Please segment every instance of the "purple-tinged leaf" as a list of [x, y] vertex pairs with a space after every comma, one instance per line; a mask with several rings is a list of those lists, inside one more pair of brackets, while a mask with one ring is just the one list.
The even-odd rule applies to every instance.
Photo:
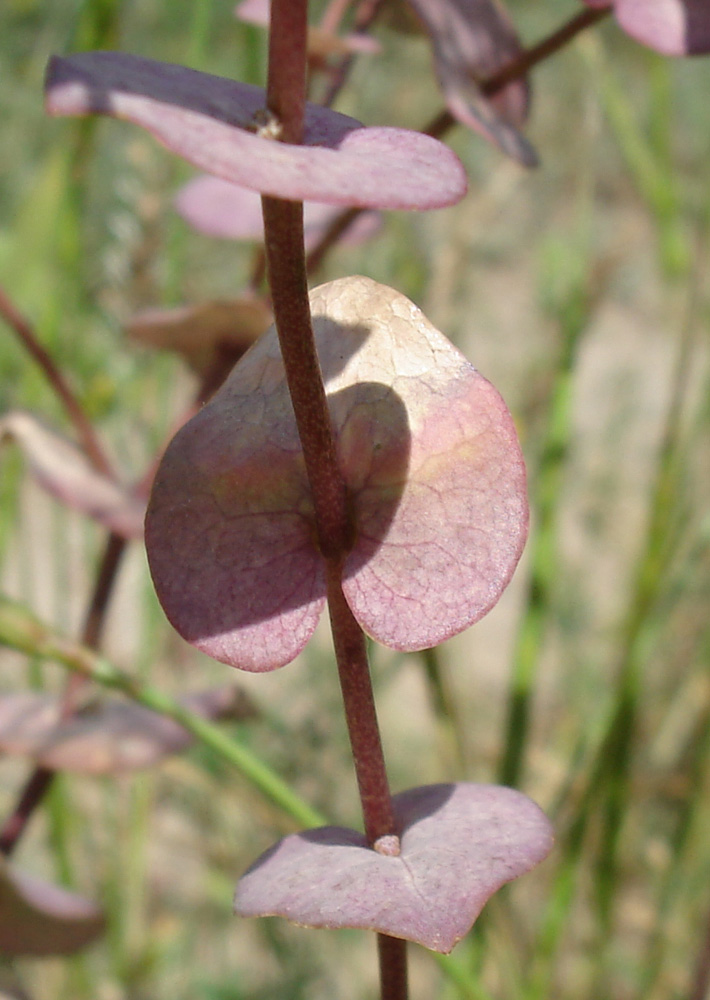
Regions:
[[[5, 753], [31, 757], [38, 765], [51, 769], [96, 775], [109, 774], [153, 766], [166, 756], [180, 752], [193, 743], [193, 736], [176, 722], [138, 705], [116, 701], [88, 704], [69, 719], [63, 721], [61, 699], [49, 694], [22, 692], [0, 696], [0, 750]], [[183, 697], [180, 702], [191, 711], [207, 719], [244, 719], [255, 715], [255, 710], [245, 693], [233, 687], [223, 687]]]
[[364, 835], [342, 827], [323, 827], [283, 838], [252, 865], [236, 886], [235, 911], [242, 916], [283, 916], [299, 924], [319, 928], [361, 928], [409, 940], [447, 954], [472, 926], [487, 901], [501, 886], [535, 867], [550, 852], [554, 839], [549, 821], [535, 804], [521, 793], [505, 787], [462, 783], [424, 786], [393, 796], [393, 808], [400, 828], [401, 854], [383, 855], [368, 847]]
[[267, 108], [263, 89], [184, 68], [121, 53], [89, 52], [50, 61], [46, 86], [46, 109], [53, 115], [104, 114], [134, 122], [150, 131], [165, 146], [207, 172], [268, 195], [295, 200], [308, 200], [371, 208], [418, 209], [441, 207], [458, 202], [466, 192], [466, 179], [462, 165], [452, 150], [428, 136], [396, 128], [366, 128], [355, 120], [325, 108], [309, 104], [306, 109], [303, 146], [282, 143], [258, 133]]
[[[356, 53], [372, 54], [380, 51], [380, 47], [376, 40], [364, 34], [350, 34], [339, 36], [315, 26], [309, 26], [307, 40], [308, 55], [313, 58], [323, 59], [329, 56], [340, 56]], [[270, 0], [242, 0], [234, 9], [235, 17], [244, 22], [261, 27], [268, 27], [270, 22]]]
[[129, 336], [153, 347], [175, 351], [182, 355], [193, 370], [202, 376], [209, 372], [218, 354], [228, 355], [235, 363], [268, 327], [272, 319], [270, 311], [264, 302], [255, 298], [244, 297], [239, 299], [213, 301], [170, 309], [149, 309], [138, 314], [126, 325]]
[[[431, 646], [465, 629], [494, 606], [517, 564], [527, 532], [525, 471], [512, 420], [498, 393], [402, 294], [360, 276], [334, 281], [311, 293], [314, 329], [342, 471], [351, 496], [356, 540], [345, 562], [343, 589], [355, 617], [373, 638], [396, 649], [414, 650]], [[315, 628], [325, 601], [324, 567], [316, 546], [312, 504], [276, 333], [271, 328], [236, 367], [220, 391], [173, 439], [158, 470], [146, 520], [146, 544], [155, 587], [168, 617], [185, 638], [213, 657], [246, 670], [269, 670], [291, 661], [304, 646]]]
[[37, 479], [49, 493], [70, 507], [88, 515], [117, 534], [129, 539], [141, 537], [143, 532], [144, 504], [126, 489], [96, 471], [77, 446], [45, 426], [29, 413], [14, 411], [0, 419], [0, 443], [5, 439], [13, 440], [21, 449]]
[[505, 10], [497, 0], [409, 0], [431, 39], [437, 75], [450, 112], [461, 123], [475, 130], [523, 165], [530, 167], [537, 164], [537, 156], [529, 141], [517, 130], [526, 122], [529, 100], [528, 83], [522, 79], [512, 81], [491, 98], [485, 98], [478, 85], [517, 57], [522, 50], [517, 34]]
[[706, 54], [710, 52], [710, 3], [706, 0], [616, 0], [612, 5], [606, 0], [584, 0], [588, 6], [596, 8], [612, 6], [618, 23], [626, 33], [637, 41], [665, 55], [672, 56], [686, 56]]
[[40, 956], [70, 954], [84, 947], [100, 935], [104, 929], [104, 918], [100, 909], [93, 903], [71, 892], [15, 870], [0, 857], [0, 954], [7, 956]]
[[[176, 210], [192, 227], [206, 235], [226, 239], [263, 241], [264, 236], [261, 200], [258, 193], [210, 175], [202, 175], [191, 180], [179, 191], [175, 201]], [[342, 211], [342, 206], [311, 202], [304, 204], [304, 238], [306, 250], [311, 250]], [[358, 245], [375, 235], [381, 226], [381, 215], [377, 211], [362, 212], [339, 240], [340, 245]]]

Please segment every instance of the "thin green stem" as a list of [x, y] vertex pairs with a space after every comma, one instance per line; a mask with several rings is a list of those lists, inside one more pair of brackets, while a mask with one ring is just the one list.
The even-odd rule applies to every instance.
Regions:
[[[82, 631], [81, 643], [96, 651], [99, 646], [109, 600], [126, 545], [125, 539], [111, 532], [101, 560], [94, 588]], [[45, 767], [37, 766], [29, 776], [13, 810], [0, 830], [0, 853], [9, 856], [17, 845], [30, 819], [49, 791], [57, 773]], [[61, 717], [64, 721], [74, 713], [79, 693], [86, 679], [74, 674], [68, 682], [62, 700]]]
[[211, 722], [194, 713], [169, 696], [120, 670], [103, 657], [81, 644], [57, 634], [21, 605], [5, 597], [0, 597], [0, 644], [39, 658], [53, 660], [105, 687], [120, 691], [134, 701], [177, 722], [208, 747], [239, 770], [243, 777], [269, 800], [298, 823], [309, 827], [325, 825], [326, 819], [301, 799], [269, 766]]

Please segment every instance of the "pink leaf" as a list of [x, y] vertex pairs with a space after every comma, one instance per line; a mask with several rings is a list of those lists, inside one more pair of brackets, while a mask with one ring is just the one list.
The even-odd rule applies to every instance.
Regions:
[[475, 130], [525, 166], [536, 166], [537, 155], [528, 141], [518, 130], [527, 117], [529, 90], [526, 80], [514, 80], [489, 100], [482, 93], [478, 85], [517, 57], [523, 49], [506, 11], [497, 0], [409, 0], [431, 38], [437, 74], [449, 109], [454, 117], [463, 124]]
[[458, 202], [466, 192], [466, 177], [461, 163], [452, 151], [431, 137], [397, 128], [366, 128], [353, 119], [319, 106], [307, 105], [303, 145], [285, 144], [256, 133], [267, 109], [263, 89], [176, 66], [121, 53], [91, 52], [51, 60], [47, 77], [47, 110], [54, 115], [85, 115], [95, 113], [126, 119], [147, 129], [168, 148], [209, 173], [272, 196], [375, 208], [420, 209], [440, 207]]
[[[342, 469], [351, 497], [357, 539], [346, 561], [343, 589], [355, 616], [372, 638], [398, 649], [418, 649], [435, 644], [469, 626], [494, 605], [511, 576], [524, 544], [527, 526], [524, 466], [510, 416], [497, 392], [403, 295], [361, 276], [332, 282], [311, 293], [314, 328]], [[170, 621], [185, 638], [216, 658], [248, 670], [269, 670], [288, 662], [304, 647], [316, 625], [325, 601], [324, 570], [315, 543], [312, 505], [276, 335], [273, 328], [250, 350], [207, 406], [180, 431], [166, 452], [157, 474], [146, 521], [146, 544], [156, 590]]]
[[0, 420], [0, 440], [11, 439], [21, 448], [35, 476], [49, 493], [70, 507], [88, 515], [109, 529], [126, 538], [142, 537], [143, 530], [144, 504], [119, 485], [96, 471], [77, 446], [46, 427], [31, 414], [18, 411], [9, 413]]
[[131, 337], [157, 348], [173, 350], [181, 354], [195, 372], [204, 375], [209, 372], [218, 354], [228, 354], [233, 364], [268, 327], [271, 321], [271, 312], [261, 300], [243, 297], [239, 299], [211, 301], [172, 309], [150, 309], [138, 314], [128, 323], [127, 332]]
[[[114, 773], [153, 766], [167, 755], [180, 752], [192, 744], [193, 736], [176, 722], [138, 705], [117, 701], [85, 706], [68, 720], [63, 720], [61, 699], [47, 694], [23, 692], [0, 696], [0, 749], [5, 753], [29, 756], [38, 764], [47, 768], [94, 775]], [[255, 712], [245, 694], [232, 687], [224, 687], [181, 698], [184, 706], [204, 718], [247, 718]]]
[[[710, 52], [710, 4], [705, 0], [615, 0], [613, 7], [619, 25], [635, 40], [663, 54], [670, 56], [684, 56], [706, 54]], [[588, 5], [595, 8], [609, 6], [608, 0], [584, 0]]]
[[285, 837], [258, 859], [238, 882], [234, 909], [242, 916], [280, 915], [302, 925], [323, 928], [357, 928], [371, 930], [412, 941], [447, 954], [472, 926], [486, 902], [501, 886], [536, 866], [551, 850], [553, 839], [550, 824], [538, 807], [521, 793], [502, 787], [461, 783], [425, 786], [409, 790], [393, 797], [393, 806], [400, 828], [401, 852], [398, 856], [384, 855], [368, 847], [364, 835], [342, 827], [325, 827]]
[[[175, 202], [178, 212], [192, 227], [208, 236], [230, 239], [263, 241], [264, 237], [261, 203], [258, 193], [209, 175], [202, 175], [187, 183], [178, 193]], [[340, 214], [343, 207], [312, 202], [304, 204], [304, 233], [306, 250], [310, 250], [321, 238], [329, 226]], [[341, 245], [357, 245], [374, 236], [381, 226], [381, 215], [375, 211], [360, 214], [339, 241]]]
[[101, 910], [93, 903], [73, 893], [20, 872], [9, 866], [0, 855], [0, 953], [9, 956], [31, 955], [40, 956], [72, 953], [86, 946], [104, 931], [104, 919]]

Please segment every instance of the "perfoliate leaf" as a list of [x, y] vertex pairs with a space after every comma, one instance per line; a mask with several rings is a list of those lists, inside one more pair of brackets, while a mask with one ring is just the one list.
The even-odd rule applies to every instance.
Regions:
[[[336, 280], [311, 293], [314, 329], [341, 469], [350, 495], [355, 541], [344, 563], [343, 591], [356, 619], [373, 638], [396, 649], [413, 650], [433, 645], [471, 625], [495, 604], [514, 571], [526, 537], [527, 513], [524, 466], [510, 415], [497, 392], [404, 295], [363, 277]], [[146, 521], [146, 545], [157, 593], [170, 620], [186, 639], [216, 658], [248, 670], [270, 670], [292, 660], [305, 645], [314, 630], [325, 601], [324, 566], [315, 542], [313, 507], [276, 334], [273, 328], [243, 357], [219, 392], [173, 439], [157, 472]]]
[[369, 847], [362, 833], [339, 827], [323, 827], [283, 838], [255, 862], [237, 884], [234, 910], [243, 916], [283, 916], [299, 924], [321, 928], [361, 928], [412, 941], [447, 954], [472, 926], [486, 902], [502, 885], [532, 869], [549, 854], [553, 841], [551, 825], [539, 808], [523, 794], [505, 787], [461, 783], [424, 786], [393, 796], [393, 808], [400, 832], [400, 855], [384, 855]]
[[419, 209], [442, 207], [459, 201], [467, 191], [463, 166], [452, 151], [431, 137], [404, 129], [363, 127], [358, 121], [317, 105], [306, 106], [303, 145], [285, 144], [267, 136], [263, 125], [268, 119], [263, 89], [181, 67], [114, 52], [85, 52], [65, 59], [54, 57], [49, 64], [46, 85], [46, 108], [53, 115], [103, 114], [131, 121], [149, 130], [163, 144], [198, 167], [224, 179], [275, 197], [372, 208]]

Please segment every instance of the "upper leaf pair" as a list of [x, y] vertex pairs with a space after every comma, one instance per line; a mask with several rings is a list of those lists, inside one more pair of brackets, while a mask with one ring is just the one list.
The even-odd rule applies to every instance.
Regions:
[[121, 53], [91, 52], [50, 61], [47, 79], [47, 110], [54, 115], [106, 114], [131, 121], [146, 128], [166, 146], [205, 171], [264, 194], [295, 200], [309, 200], [369, 208], [426, 209], [456, 203], [466, 191], [466, 175], [457, 157], [447, 147], [428, 136], [397, 128], [365, 128], [357, 120], [314, 105], [306, 105], [303, 146], [276, 142], [262, 126], [267, 108], [263, 89], [176, 66]]

